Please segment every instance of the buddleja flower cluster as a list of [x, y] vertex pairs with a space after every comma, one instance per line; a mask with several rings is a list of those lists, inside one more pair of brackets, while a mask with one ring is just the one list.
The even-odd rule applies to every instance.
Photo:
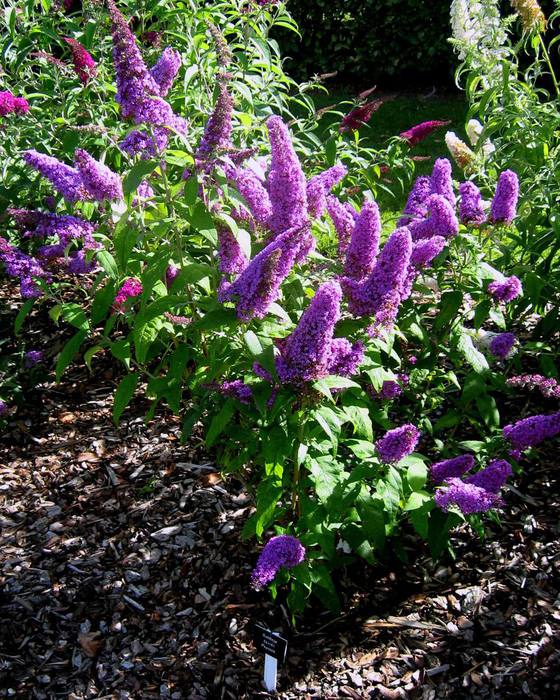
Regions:
[[44, 177], [49, 180], [54, 187], [67, 201], [72, 202], [94, 200], [101, 202], [107, 200], [117, 200], [123, 198], [122, 182], [119, 176], [102, 163], [96, 160], [82, 148], [75, 151], [74, 167], [68, 165], [51, 156], [32, 150], [26, 151], [23, 156], [26, 163], [35, 169]]
[[457, 457], [433, 464], [430, 469], [430, 475], [434, 483], [443, 485], [436, 492], [435, 499], [436, 505], [446, 512], [454, 505], [465, 514], [485, 512], [501, 504], [499, 492], [512, 473], [511, 465], [505, 460], [495, 460], [491, 462], [483, 469], [465, 478], [461, 478], [475, 467], [475, 461], [472, 455], [462, 455]]
[[305, 557], [305, 549], [299, 540], [295, 537], [287, 535], [280, 535], [271, 538], [264, 547], [260, 555], [252, 575], [252, 585], [257, 589], [262, 588], [274, 580], [278, 572], [282, 568], [289, 569], [301, 563]]

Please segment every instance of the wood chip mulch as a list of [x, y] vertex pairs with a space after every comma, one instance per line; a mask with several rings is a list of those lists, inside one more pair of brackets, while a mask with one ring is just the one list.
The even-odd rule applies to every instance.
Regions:
[[289, 628], [286, 606], [250, 589], [250, 573], [258, 555], [258, 544], [240, 540], [241, 529], [252, 508], [251, 496], [239, 481], [222, 479], [198, 438], [185, 448], [179, 444], [180, 425], [175, 418], [160, 413], [147, 427], [142, 420], [147, 405], [138, 400], [126, 414], [118, 430], [111, 422], [112, 373], [73, 367], [59, 386], [46, 380], [17, 416], [12, 416], [0, 444], [0, 698], [254, 698], [269, 697], [262, 687], [262, 658], [253, 645], [253, 625], [261, 622], [289, 637], [288, 657], [279, 677], [279, 698], [359, 698], [523, 698], [549, 700], [560, 692], [560, 485], [557, 453], [552, 443], [508, 492], [499, 523], [488, 522], [489, 537], [482, 541], [466, 527], [454, 534], [455, 557], [435, 564], [418, 548], [409, 565], [386, 564], [373, 568], [357, 563], [339, 575], [344, 604], [339, 617], [312, 605], [296, 630]]

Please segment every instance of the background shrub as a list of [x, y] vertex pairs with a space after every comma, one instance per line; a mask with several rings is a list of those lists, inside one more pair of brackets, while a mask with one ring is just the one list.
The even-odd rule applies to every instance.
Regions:
[[[291, 32], [276, 29], [283, 55], [291, 58], [288, 64], [290, 74], [298, 80], [317, 73], [338, 72], [338, 80], [355, 83], [374, 82], [384, 89], [398, 90], [435, 85], [452, 87], [455, 64], [452, 49], [447, 39], [450, 34], [449, 0], [434, 0], [428, 3], [421, 0], [319, 0], [288, 0], [289, 11], [299, 25], [302, 39]], [[540, 3], [547, 16], [554, 10], [554, 0], [545, 1]], [[511, 4], [507, 1], [502, 3], [502, 15], [512, 14]]]

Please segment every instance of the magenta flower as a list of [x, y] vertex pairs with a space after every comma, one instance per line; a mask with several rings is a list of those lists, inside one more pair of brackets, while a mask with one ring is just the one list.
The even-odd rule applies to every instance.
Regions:
[[12, 113], [19, 115], [29, 112], [29, 104], [24, 98], [16, 97], [9, 91], [0, 91], [0, 118]]
[[376, 111], [381, 107], [384, 102], [382, 99], [372, 101], [368, 102], [353, 109], [346, 115], [344, 117], [339, 128], [340, 133], [348, 132], [352, 132], [357, 130], [368, 122]]
[[360, 281], [369, 275], [373, 270], [379, 250], [379, 244], [382, 225], [378, 206], [374, 201], [366, 200], [356, 220], [351, 234], [351, 238], [347, 253], [344, 271], [345, 276]]
[[172, 285], [178, 275], [181, 269], [171, 263], [167, 268], [165, 275], [165, 279], [166, 287], [169, 289]]
[[448, 120], [431, 120], [420, 123], [401, 133], [399, 137], [406, 141], [408, 146], [412, 148], [433, 133], [438, 128], [449, 125], [452, 121]]
[[135, 278], [127, 278], [119, 290], [114, 300], [113, 306], [116, 311], [124, 312], [124, 306], [127, 300], [137, 297], [142, 293], [143, 289], [141, 282]]
[[522, 294], [523, 290], [520, 280], [516, 276], [512, 276], [501, 281], [494, 281], [489, 284], [487, 292], [495, 301], [505, 303], [511, 302]]
[[70, 47], [72, 54], [74, 69], [81, 82], [85, 84], [96, 75], [96, 64], [92, 57], [89, 53], [79, 42], [72, 38], [65, 37], [64, 40]]
[[252, 574], [252, 586], [259, 590], [274, 580], [278, 572], [281, 568], [290, 569], [301, 563], [305, 557], [305, 549], [297, 538], [287, 535], [281, 535], [270, 538], [260, 555], [255, 568]]
[[388, 464], [397, 463], [413, 452], [420, 438], [420, 433], [416, 426], [410, 424], [406, 424], [389, 431], [375, 443], [376, 450], [382, 462]]
[[498, 183], [491, 207], [491, 220], [495, 222], [502, 222], [507, 224], [511, 224], [516, 216], [517, 205], [519, 194], [519, 182], [516, 173], [510, 170], [506, 170], [500, 174]]

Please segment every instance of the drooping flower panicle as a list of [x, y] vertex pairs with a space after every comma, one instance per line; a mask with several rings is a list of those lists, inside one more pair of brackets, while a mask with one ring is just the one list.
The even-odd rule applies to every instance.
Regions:
[[305, 549], [297, 538], [287, 535], [280, 535], [271, 538], [267, 543], [261, 553], [251, 577], [252, 584], [256, 589], [260, 589], [272, 582], [281, 568], [290, 569], [301, 563], [305, 557]]
[[516, 276], [512, 276], [501, 281], [500, 280], [496, 280], [490, 283], [488, 287], [488, 293], [495, 301], [503, 303], [509, 303], [521, 295], [523, 291], [521, 282]]
[[65, 36], [64, 40], [69, 46], [71, 50], [74, 69], [78, 77], [83, 84], [85, 84], [96, 75], [96, 64], [89, 52], [76, 40]]

